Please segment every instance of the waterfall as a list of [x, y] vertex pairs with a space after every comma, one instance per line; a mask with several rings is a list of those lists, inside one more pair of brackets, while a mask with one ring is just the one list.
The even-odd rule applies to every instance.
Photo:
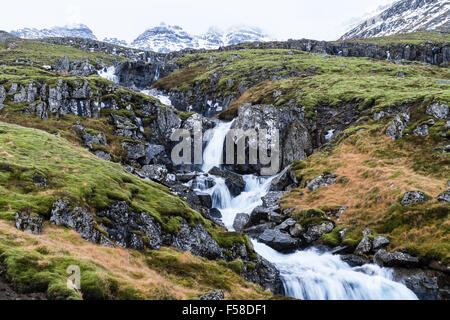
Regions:
[[115, 66], [111, 66], [98, 71], [98, 75], [103, 78], [113, 82], [116, 83], [120, 82], [119, 81], [119, 77], [115, 74], [116, 71]]
[[[295, 298], [307, 300], [410, 300], [417, 299], [414, 293], [402, 284], [393, 281], [392, 270], [384, 268], [371, 264], [356, 268], [352, 268], [338, 256], [312, 249], [296, 252], [292, 254], [282, 254], [265, 245], [252, 240], [256, 252], [275, 265], [280, 272], [281, 278], [287, 295]], [[213, 199], [213, 207], [221, 211], [223, 224], [232, 232], [235, 215], [242, 213], [250, 213], [258, 206], [262, 205], [262, 199], [269, 191], [273, 178], [263, 178], [252, 175], [247, 175], [243, 177], [246, 183], [246, 188], [242, 194], [233, 199], [223, 178], [211, 176], [206, 174], [212, 167], [221, 165], [224, 145], [227, 134], [233, 123], [220, 123], [213, 131], [211, 139], [204, 152], [204, 161], [202, 169], [205, 173], [202, 177], [197, 178], [195, 188], [211, 195]], [[212, 179], [214, 183], [212, 187], [207, 183], [207, 179]]]

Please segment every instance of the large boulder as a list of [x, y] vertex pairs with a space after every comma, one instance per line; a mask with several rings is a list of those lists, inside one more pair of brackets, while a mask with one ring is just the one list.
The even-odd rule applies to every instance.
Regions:
[[213, 167], [208, 173], [212, 175], [221, 177], [225, 179], [225, 182], [232, 195], [236, 197], [244, 191], [246, 187], [246, 184], [242, 176], [233, 172], [227, 170], [223, 170], [217, 167]]
[[351, 254], [347, 255], [344, 255], [340, 256], [342, 260], [348, 264], [352, 267], [359, 267], [370, 263], [370, 261], [366, 258], [359, 255]]
[[208, 209], [211, 209], [213, 204], [212, 202], [212, 198], [210, 194], [205, 193], [201, 192], [196, 192], [196, 193], [200, 200], [202, 206]]
[[448, 190], [444, 192], [438, 196], [437, 200], [441, 202], [450, 202], [450, 189], [448, 189]]
[[239, 213], [241, 214], [237, 214], [234, 221], [233, 226], [234, 229], [239, 232], [243, 231], [249, 222], [250, 221], [250, 217], [249, 215], [244, 213]]
[[306, 187], [312, 191], [314, 191], [322, 187], [330, 186], [335, 184], [338, 177], [338, 175], [330, 173], [324, 173], [324, 174], [312, 180]]
[[390, 244], [390, 240], [386, 237], [382, 236], [375, 236], [373, 242], [373, 250], [377, 250], [385, 247], [389, 245]]
[[403, 283], [412, 291], [415, 293], [420, 300], [446, 300], [450, 299], [450, 274], [433, 270], [415, 269], [395, 268], [393, 275], [395, 281]]
[[248, 225], [251, 226], [257, 225], [265, 222], [269, 221], [269, 216], [272, 211], [270, 208], [267, 208], [263, 206], [257, 206], [252, 212], [249, 217]]
[[308, 229], [306, 233], [303, 234], [303, 236], [307, 242], [307, 243], [311, 243], [318, 240], [322, 235], [332, 232], [335, 226], [334, 223], [330, 222], [326, 222], [324, 223], [319, 225], [313, 226]]
[[402, 138], [403, 137], [403, 133], [406, 128], [409, 121], [409, 116], [405, 115], [396, 115], [394, 119], [390, 124], [386, 130], [386, 135], [393, 140], [397, 140]]
[[290, 252], [298, 248], [299, 242], [297, 239], [292, 238], [289, 234], [282, 232], [279, 230], [270, 229], [266, 229], [263, 234], [258, 237], [259, 241], [266, 244], [276, 250], [282, 252]]
[[369, 237], [365, 236], [358, 245], [355, 251], [355, 255], [361, 255], [368, 254], [372, 249], [372, 243]]
[[431, 200], [423, 192], [419, 191], [410, 191], [412, 192], [407, 192], [403, 197], [401, 201], [401, 204], [404, 206], [414, 205], [415, 204], [425, 202], [429, 200]]
[[[302, 122], [295, 120], [288, 124], [284, 134], [282, 150], [282, 164], [284, 167], [291, 163], [295, 161], [302, 160], [306, 158], [313, 153], [313, 147], [312, 138], [308, 130]], [[275, 191], [283, 191], [281, 190], [272, 190]]]
[[279, 203], [285, 193], [284, 192], [276, 191], [272, 191], [262, 198], [263, 204], [263, 205], [265, 208], [269, 208], [273, 211], [278, 211], [279, 209]]
[[274, 294], [278, 294], [282, 295], [285, 293], [279, 270], [271, 263], [258, 255], [257, 260], [255, 264], [255, 268], [250, 268], [246, 267], [242, 276], [249, 281], [260, 284], [262, 288], [271, 290]]
[[285, 191], [288, 187], [292, 186], [296, 187], [298, 184], [298, 182], [293, 172], [291, 172], [291, 167], [293, 166], [289, 166], [286, 168], [278, 175], [272, 180], [270, 188], [270, 191]]
[[36, 215], [30, 214], [24, 214], [16, 213], [15, 216], [15, 222], [16, 228], [22, 231], [27, 232], [34, 235], [38, 235], [41, 233], [43, 220], [42, 218]]
[[435, 103], [427, 107], [426, 112], [429, 115], [439, 119], [446, 119], [449, 115], [449, 108], [447, 105], [439, 103]]
[[398, 252], [390, 253], [383, 249], [381, 249], [375, 254], [374, 258], [374, 262], [379, 265], [385, 267], [398, 267], [413, 268], [419, 266], [419, 259], [408, 254], [402, 252]]

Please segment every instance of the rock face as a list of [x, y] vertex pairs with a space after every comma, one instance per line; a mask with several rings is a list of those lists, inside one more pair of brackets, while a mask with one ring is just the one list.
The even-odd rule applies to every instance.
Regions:
[[414, 269], [396, 268], [394, 271], [394, 279], [405, 284], [408, 288], [414, 292], [420, 300], [448, 300], [450, 297], [450, 289], [449, 285], [450, 281], [450, 276], [446, 273], [432, 270]]
[[242, 176], [233, 172], [225, 170], [222, 170], [216, 167], [215, 167], [209, 171], [209, 174], [221, 177], [225, 179], [225, 182], [232, 195], [235, 197], [242, 193], [245, 190], [246, 184]]
[[312, 191], [318, 190], [317, 189], [335, 184], [338, 177], [337, 175], [330, 173], [326, 173], [311, 181], [306, 187]]
[[258, 256], [257, 260], [255, 264], [255, 268], [253, 269], [246, 268], [243, 274], [244, 278], [248, 280], [261, 285], [265, 289], [269, 289], [275, 294], [284, 294], [284, 287], [281, 279], [279, 270], [271, 263], [263, 258]]
[[40, 234], [42, 230], [42, 226], [43, 220], [41, 217], [35, 215], [29, 214], [22, 214], [16, 213], [15, 216], [15, 222], [16, 228], [22, 231], [27, 232], [31, 234], [36, 235]]
[[400, 203], [404, 206], [414, 205], [415, 204], [428, 201], [429, 199], [423, 192], [419, 191], [413, 191], [406, 193], [403, 197]]
[[363, 255], [369, 253], [372, 249], [372, 243], [369, 237], [365, 236], [362, 240], [358, 245], [355, 251], [355, 254], [358, 255]]
[[418, 266], [419, 262], [418, 258], [409, 255], [405, 253], [399, 252], [390, 253], [383, 249], [381, 249], [375, 254], [374, 258], [374, 262], [381, 266], [388, 267], [398, 267], [413, 268]]
[[298, 182], [295, 176], [295, 173], [291, 171], [292, 166], [289, 166], [283, 170], [280, 174], [273, 179], [271, 184], [270, 191], [285, 191], [289, 187], [295, 188], [298, 184]]
[[280, 230], [266, 229], [263, 234], [259, 236], [258, 240], [266, 244], [276, 250], [282, 252], [290, 252], [298, 248], [298, 240], [292, 238], [289, 234], [279, 231]]
[[444, 192], [438, 196], [437, 200], [441, 202], [450, 202], [450, 189], [448, 189], [448, 190]]
[[90, 75], [96, 74], [97, 72], [96, 68], [92, 65], [89, 59], [86, 59], [70, 61], [66, 56], [56, 61], [54, 68], [55, 71], [61, 73], [69, 73], [74, 76], [86, 77]]

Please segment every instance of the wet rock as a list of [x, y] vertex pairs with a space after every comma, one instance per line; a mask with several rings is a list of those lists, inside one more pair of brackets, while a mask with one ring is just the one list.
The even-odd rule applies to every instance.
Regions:
[[259, 284], [262, 288], [271, 290], [275, 294], [284, 294], [284, 287], [281, 278], [279, 270], [271, 263], [258, 255], [258, 257], [253, 270], [246, 268], [242, 276], [247, 280]]
[[239, 232], [243, 231], [250, 220], [250, 216], [249, 215], [244, 213], [239, 213], [241, 214], [237, 214], [233, 224], [233, 228], [237, 231]]
[[200, 297], [199, 300], [204, 301], [220, 301], [225, 299], [225, 296], [224, 291], [220, 290], [216, 290], [208, 293], [203, 296]]
[[282, 223], [283, 219], [283, 217], [278, 213], [274, 212], [270, 212], [268, 217], [270, 222], [274, 222], [274, 223], [278, 224]]
[[324, 173], [324, 174], [316, 178], [310, 182], [306, 187], [312, 191], [314, 191], [322, 187], [330, 186], [335, 184], [338, 177], [338, 175], [330, 173]]
[[327, 222], [322, 224], [311, 227], [308, 230], [303, 236], [307, 242], [307, 243], [311, 243], [318, 240], [322, 235], [332, 232], [334, 228], [334, 223], [330, 222]]
[[403, 206], [407, 206], [428, 201], [429, 199], [423, 192], [419, 191], [410, 191], [412, 192], [407, 192], [403, 197], [401, 201], [401, 203]]
[[176, 174], [176, 180], [182, 183], [187, 183], [191, 181], [196, 178], [197, 178], [198, 174], [197, 172], [191, 172], [187, 173], [184, 173]]
[[273, 179], [271, 184], [270, 191], [285, 191], [287, 187], [294, 185], [295, 187], [299, 184], [295, 176], [295, 173], [291, 172], [291, 167], [293, 166], [289, 166], [286, 168], [278, 175]]
[[275, 224], [267, 222], [269, 223], [265, 223], [250, 227], [245, 229], [244, 232], [252, 237], [256, 238], [260, 236], [265, 230], [274, 228], [274, 225]]
[[403, 133], [407, 125], [407, 121], [406, 121], [401, 117], [398, 114], [386, 130], [386, 135], [393, 140], [397, 140], [402, 138], [403, 137]]
[[400, 267], [411, 268], [419, 266], [419, 259], [415, 257], [409, 256], [411, 255], [405, 253], [399, 252], [390, 253], [383, 249], [381, 249], [375, 254], [374, 258], [374, 262], [380, 266], [389, 267]]
[[342, 254], [341, 259], [352, 267], [359, 267], [368, 264], [370, 264], [370, 260], [364, 257], [357, 255], [351, 254], [349, 255], [343, 255]]
[[415, 293], [420, 300], [448, 300], [450, 297], [450, 277], [448, 273], [431, 270], [415, 269], [395, 268], [394, 271], [394, 280], [405, 284], [409, 289]]
[[266, 229], [263, 234], [258, 237], [259, 241], [266, 244], [276, 250], [282, 252], [290, 252], [294, 250], [298, 247], [298, 240], [292, 238], [289, 234], [279, 231], [280, 230]]
[[225, 182], [230, 191], [231, 194], [235, 197], [242, 193], [245, 190], [246, 184], [242, 176], [240, 175], [227, 170], [223, 170], [216, 167], [214, 167], [214, 168], [210, 170], [209, 174], [221, 177], [225, 179]]
[[27, 232], [34, 235], [38, 235], [41, 233], [42, 229], [43, 219], [37, 215], [29, 214], [24, 214], [16, 213], [15, 216], [15, 222], [16, 228], [22, 231]]
[[260, 224], [269, 220], [269, 216], [272, 211], [272, 210], [263, 206], [257, 206], [252, 212], [249, 217], [248, 226], [252, 226]]
[[209, 210], [209, 214], [212, 218], [217, 219], [221, 219], [222, 217], [222, 213], [220, 212], [221, 211], [215, 208], [213, 208]]
[[212, 207], [212, 200], [211, 195], [210, 195], [206, 193], [200, 192], [196, 192], [196, 193], [200, 200], [202, 206], [208, 209], [211, 209]]
[[86, 209], [78, 207], [72, 208], [69, 202], [65, 200], [58, 200], [52, 206], [50, 222], [55, 225], [60, 226], [64, 226], [68, 228], [76, 230], [82, 237], [84, 239], [90, 242], [112, 247], [113, 246], [109, 239], [97, 228], [93, 217]]
[[369, 237], [365, 236], [358, 245], [355, 251], [355, 255], [363, 255], [369, 253], [372, 249], [372, 243]]
[[444, 192], [438, 196], [437, 200], [441, 202], [450, 202], [450, 189], [448, 189], [448, 190]]
[[390, 240], [386, 237], [382, 236], [375, 236], [373, 242], [373, 250], [375, 250], [375, 251], [382, 248], [386, 247], [390, 244]]
[[447, 105], [439, 103], [436, 103], [427, 107], [426, 112], [427, 114], [439, 119], [446, 119], [449, 115], [449, 108]]
[[[290, 163], [307, 158], [309, 155], [313, 153], [313, 145], [312, 138], [307, 128], [299, 121], [292, 121], [287, 127], [283, 139], [283, 143], [282, 156], [283, 160], [282, 164], [284, 168], [286, 166]], [[275, 191], [283, 191], [283, 189], [279, 190], [272, 190]]]

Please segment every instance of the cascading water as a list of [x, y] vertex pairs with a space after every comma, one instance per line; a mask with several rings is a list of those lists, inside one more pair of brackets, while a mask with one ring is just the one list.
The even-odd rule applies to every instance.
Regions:
[[[338, 256], [327, 253], [321, 253], [315, 249], [311, 249], [290, 254], [283, 254], [276, 251], [264, 244], [252, 240], [256, 252], [276, 266], [280, 272], [284, 287], [287, 295], [295, 298], [309, 300], [410, 300], [417, 299], [416, 295], [405, 286], [392, 280], [392, 270], [376, 266], [371, 264], [356, 268], [352, 268]], [[196, 179], [194, 188], [210, 194], [213, 200], [213, 207], [221, 211], [223, 223], [232, 232], [235, 216], [239, 213], [250, 213], [258, 206], [262, 205], [262, 199], [269, 191], [272, 178], [263, 178], [252, 175], [243, 176], [247, 186], [245, 191], [233, 199], [223, 178], [205, 175]], [[204, 153], [202, 170], [206, 173], [215, 166], [220, 166], [222, 162], [223, 147], [232, 123], [220, 123], [215, 129]]]

